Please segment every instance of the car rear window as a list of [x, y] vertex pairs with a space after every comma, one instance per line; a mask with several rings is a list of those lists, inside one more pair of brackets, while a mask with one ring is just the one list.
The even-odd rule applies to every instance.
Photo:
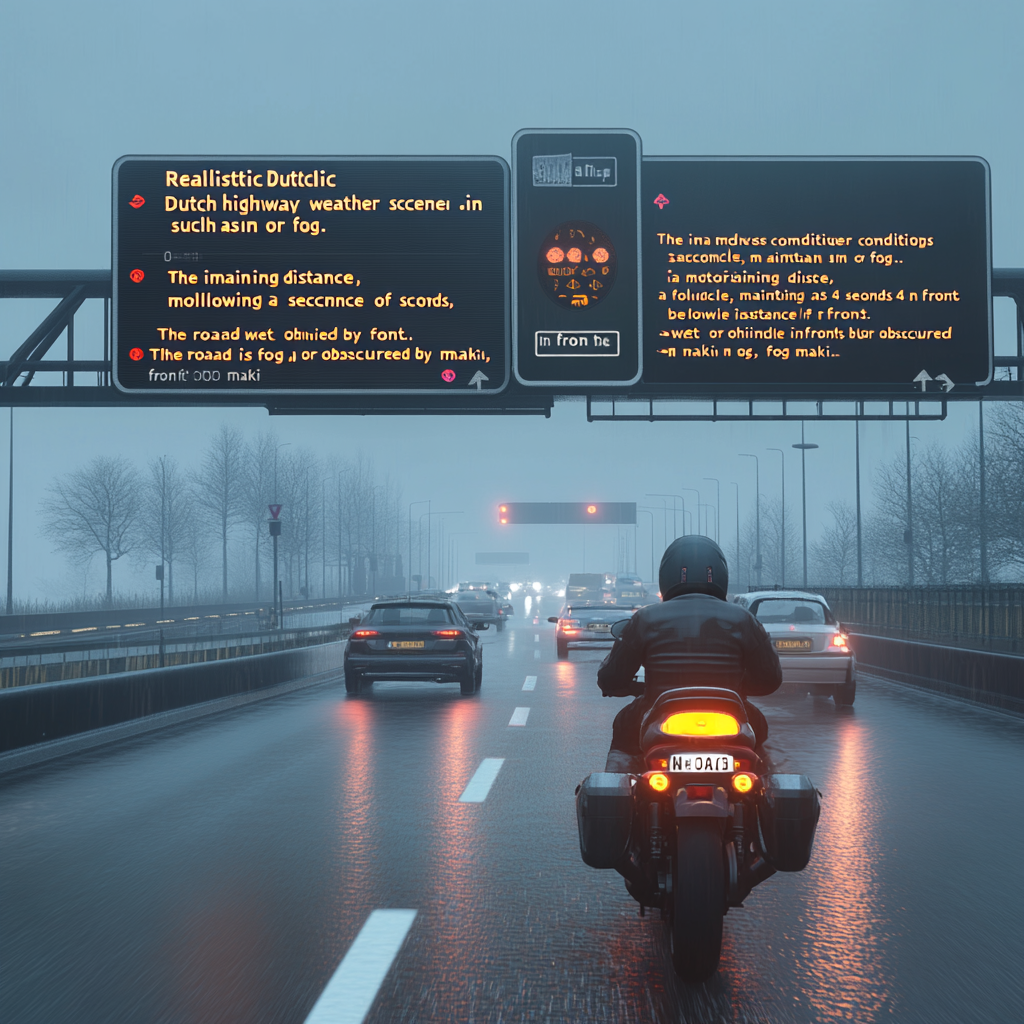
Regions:
[[758, 620], [767, 624], [823, 625], [828, 621], [826, 609], [820, 602], [810, 600], [766, 598], [756, 602], [752, 610]]
[[432, 606], [397, 606], [372, 608], [365, 622], [367, 624], [387, 626], [420, 626], [447, 625], [455, 621], [449, 608], [436, 605]]
[[468, 605], [480, 602], [491, 602], [495, 599], [484, 591], [474, 591], [472, 592], [462, 592], [457, 595], [456, 600], [460, 605]]

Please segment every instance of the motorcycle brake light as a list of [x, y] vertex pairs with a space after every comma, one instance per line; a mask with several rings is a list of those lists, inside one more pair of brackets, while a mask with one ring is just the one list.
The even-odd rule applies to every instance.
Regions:
[[713, 793], [713, 787], [709, 785], [689, 785], [686, 787], [687, 799], [712, 799]]
[[372, 637], [376, 637], [380, 635], [378, 631], [369, 629], [357, 629], [351, 635], [351, 639], [364, 639]]
[[716, 736], [739, 735], [739, 723], [733, 715], [716, 712], [680, 712], [670, 716], [661, 723], [661, 731], [668, 735], [691, 736]]

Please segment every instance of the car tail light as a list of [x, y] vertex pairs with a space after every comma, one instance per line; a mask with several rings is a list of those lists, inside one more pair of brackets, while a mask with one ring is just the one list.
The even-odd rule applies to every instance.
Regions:
[[729, 714], [714, 712], [683, 712], [671, 715], [661, 723], [661, 731], [668, 735], [691, 736], [716, 736], [739, 735], [739, 724], [735, 717]]
[[453, 639], [463, 637], [463, 631], [456, 629], [446, 629], [444, 630], [437, 630], [433, 631], [433, 635], [439, 637]]
[[578, 629], [580, 626], [580, 621], [572, 619], [559, 619], [557, 628], [561, 630], [568, 629]]
[[846, 635], [837, 632], [833, 636], [830, 643], [830, 648], [845, 652], [849, 652], [848, 642], [848, 638]]
[[663, 773], [659, 772], [652, 772], [645, 775], [647, 781], [651, 788], [657, 792], [664, 792], [668, 787], [670, 783], [669, 777]]
[[356, 629], [351, 635], [351, 639], [365, 639], [378, 636], [380, 635], [378, 631], [370, 629]]
[[733, 788], [740, 794], [745, 794], [750, 792], [754, 787], [757, 781], [757, 776], [750, 773], [742, 772], [733, 776], [732, 781]]
[[688, 785], [686, 788], [687, 799], [712, 799], [713, 793], [713, 787], [710, 785]]

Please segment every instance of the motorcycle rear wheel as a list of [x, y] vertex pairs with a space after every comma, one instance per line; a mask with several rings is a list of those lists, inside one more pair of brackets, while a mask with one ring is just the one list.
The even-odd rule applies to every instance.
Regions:
[[725, 882], [721, 828], [716, 822], [690, 819], [677, 826], [676, 855], [674, 859], [672, 905], [669, 926], [672, 961], [678, 977], [690, 982], [702, 982], [711, 977], [717, 969], [720, 960], [725, 906]]

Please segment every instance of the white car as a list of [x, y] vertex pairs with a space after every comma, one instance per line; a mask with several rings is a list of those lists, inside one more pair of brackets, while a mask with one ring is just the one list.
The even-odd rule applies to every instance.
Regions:
[[846, 632], [833, 615], [826, 601], [821, 595], [796, 590], [775, 590], [739, 594], [733, 601], [748, 610], [762, 623], [772, 640], [780, 660], [783, 676], [783, 686], [790, 691], [832, 696], [837, 706], [853, 706], [856, 692], [856, 659], [849, 647]]

